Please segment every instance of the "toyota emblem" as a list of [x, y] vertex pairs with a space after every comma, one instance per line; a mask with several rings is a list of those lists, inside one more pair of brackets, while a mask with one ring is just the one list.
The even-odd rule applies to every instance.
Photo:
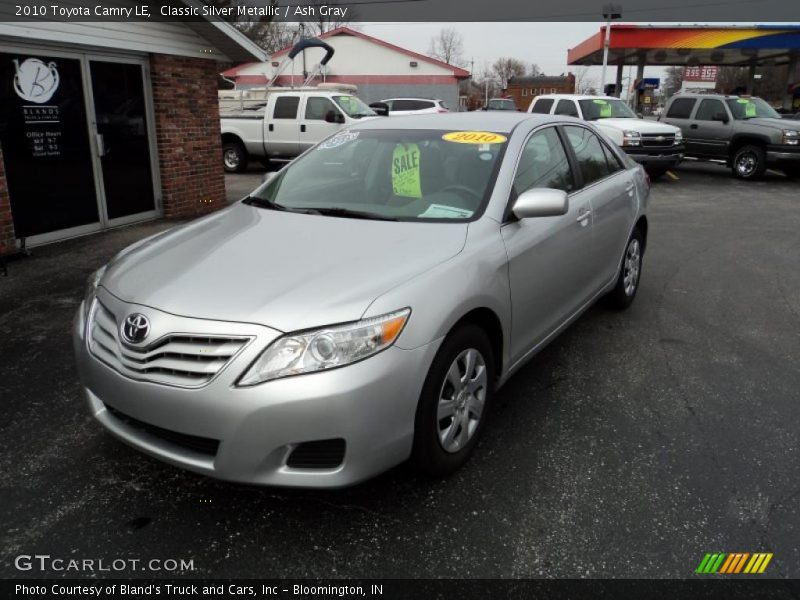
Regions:
[[150, 323], [145, 315], [138, 313], [134, 313], [127, 316], [123, 322], [121, 330], [123, 339], [131, 344], [138, 344], [145, 340], [149, 333], [150, 329]]

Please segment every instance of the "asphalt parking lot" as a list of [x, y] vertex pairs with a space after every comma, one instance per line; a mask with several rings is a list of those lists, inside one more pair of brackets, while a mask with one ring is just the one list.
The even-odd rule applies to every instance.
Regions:
[[[653, 186], [649, 237], [639, 297], [629, 311], [616, 314], [596, 306], [521, 370], [499, 394], [477, 454], [463, 470], [446, 480], [423, 479], [402, 466], [357, 487], [333, 492], [275, 490], [228, 484], [178, 470], [125, 447], [91, 421], [79, 392], [68, 331], [88, 274], [128, 244], [170, 224], [149, 223], [36, 249], [31, 257], [11, 262], [9, 277], [0, 279], [0, 375], [4, 408], [0, 422], [0, 575], [7, 577], [42, 576], [14, 569], [14, 556], [38, 553], [67, 558], [193, 559], [195, 577], [691, 577], [705, 552], [774, 552], [766, 577], [800, 577], [800, 268], [800, 185], [774, 173], [756, 184], [736, 181], [721, 166], [688, 165]], [[228, 178], [231, 199], [244, 195], [263, 175], [255, 170]], [[116, 575], [155, 576], [176, 574], [121, 572]]]

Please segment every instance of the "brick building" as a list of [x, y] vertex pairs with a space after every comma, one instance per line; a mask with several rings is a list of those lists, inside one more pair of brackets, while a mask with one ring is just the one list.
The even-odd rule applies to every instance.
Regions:
[[566, 75], [556, 76], [512, 77], [508, 82], [503, 96], [513, 98], [519, 110], [526, 111], [535, 97], [544, 94], [570, 94], [575, 92], [575, 76], [571, 72]]
[[223, 206], [225, 197], [220, 143], [217, 92], [218, 63], [266, 58], [261, 50], [233, 28], [218, 22], [124, 22], [80, 23], [0, 22], [0, 255], [12, 253], [23, 243], [32, 246], [152, 218], [197, 216]]

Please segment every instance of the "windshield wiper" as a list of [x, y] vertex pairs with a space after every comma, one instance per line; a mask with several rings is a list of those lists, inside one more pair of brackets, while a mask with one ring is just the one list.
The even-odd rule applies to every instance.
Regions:
[[392, 221], [399, 221], [395, 217], [368, 212], [339, 207], [314, 207], [305, 209], [312, 213], [327, 216], [332, 216], [350, 218], [373, 220]]
[[287, 207], [268, 199], [251, 196], [247, 196], [242, 202], [246, 204], [272, 210], [305, 214], [322, 214], [314, 209], [296, 208]]

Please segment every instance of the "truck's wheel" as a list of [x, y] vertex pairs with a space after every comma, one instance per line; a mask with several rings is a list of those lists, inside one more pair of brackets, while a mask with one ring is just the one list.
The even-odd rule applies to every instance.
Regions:
[[767, 168], [765, 151], [760, 147], [753, 145], [746, 145], [737, 149], [734, 154], [732, 160], [732, 170], [734, 175], [740, 179], [753, 180], [761, 178], [764, 174]]
[[228, 142], [223, 144], [223, 162], [225, 171], [231, 173], [236, 173], [244, 171], [247, 168], [248, 158], [247, 152], [241, 144], [237, 142]]
[[645, 169], [647, 173], [651, 180], [656, 180], [663, 176], [668, 170], [667, 168], [663, 167], [650, 167]]

